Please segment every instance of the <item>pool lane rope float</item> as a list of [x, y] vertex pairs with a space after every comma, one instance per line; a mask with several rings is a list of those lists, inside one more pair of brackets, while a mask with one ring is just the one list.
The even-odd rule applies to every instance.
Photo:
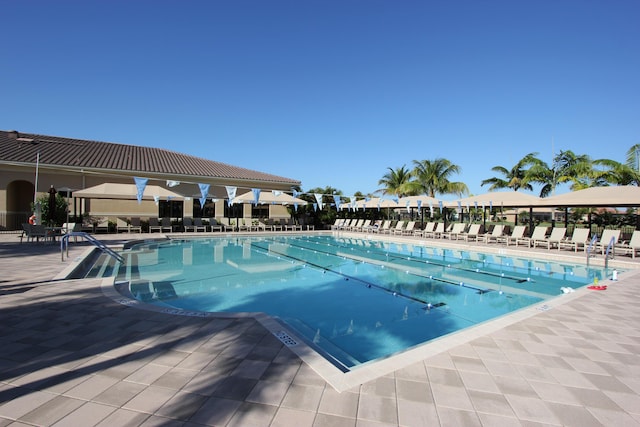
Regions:
[[[412, 300], [425, 305], [428, 309], [446, 306], [446, 303], [430, 303], [414, 296], [409, 295], [397, 292], [380, 285], [366, 281], [357, 277], [345, 274], [340, 271], [337, 271], [319, 264], [312, 263], [306, 260], [292, 256], [283, 252], [276, 251], [271, 248], [266, 248], [261, 246], [256, 243], [251, 243], [251, 246], [262, 251], [267, 255], [272, 254], [277, 254], [279, 258], [285, 258], [296, 261], [303, 265], [309, 265], [318, 269], [324, 272], [328, 271], [342, 277], [347, 281], [352, 280], [363, 284], [370, 288], [374, 288], [382, 290], [391, 294], [395, 297], [399, 296], [408, 299]], [[439, 281], [446, 281], [444, 278]], [[334, 256], [339, 256], [337, 255], [331, 254]], [[433, 278], [435, 280], [439, 279]]]
[[[483, 275], [505, 279], [513, 280], [519, 283], [532, 282], [536, 281], [528, 277], [524, 278], [520, 276], [505, 275], [504, 272], [496, 273], [476, 268], [465, 268], [456, 266], [449, 263], [442, 263], [429, 260], [424, 260], [405, 256], [386, 253], [382, 254], [381, 252], [369, 250], [365, 252], [369, 255], [375, 255], [384, 256], [388, 261], [395, 260], [408, 260], [413, 263], [425, 263], [447, 269], [452, 269], [467, 272], [475, 273]], [[311, 249], [317, 252], [336, 257], [347, 258], [334, 253], [317, 249]], [[303, 250], [312, 250], [303, 246], [293, 244], [288, 241], [282, 242], [290, 246]], [[349, 248], [342, 245], [334, 245], [346, 250], [354, 251], [354, 248]], [[443, 278], [443, 282], [457, 285], [459, 282], [448, 281]], [[364, 250], [357, 250], [359, 252], [363, 254]], [[481, 290], [481, 289], [473, 287], [476, 289]]]

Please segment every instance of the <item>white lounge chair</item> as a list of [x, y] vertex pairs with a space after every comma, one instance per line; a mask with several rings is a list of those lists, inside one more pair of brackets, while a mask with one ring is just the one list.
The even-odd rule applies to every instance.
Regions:
[[539, 246], [546, 246], [547, 249], [550, 249], [555, 246], [559, 246], [561, 242], [565, 239], [566, 233], [566, 228], [562, 227], [554, 227], [551, 233], [548, 237], [541, 239], [537, 239], [533, 240], [533, 247], [535, 248]]
[[482, 239], [483, 243], [489, 243], [494, 242], [498, 243], [500, 238], [503, 237], [504, 231], [504, 225], [500, 224], [496, 224], [493, 228], [492, 232], [486, 234], [482, 236]]
[[378, 228], [373, 230], [374, 233], [379, 233], [383, 234], [387, 232], [390, 228], [391, 222], [391, 220], [385, 220], [382, 224], [382, 226]]
[[507, 247], [511, 243], [516, 243], [520, 239], [524, 239], [524, 234], [526, 230], [526, 226], [519, 225], [515, 226], [510, 236], [503, 236], [497, 239], [497, 243], [506, 243]]
[[479, 239], [482, 227], [482, 224], [471, 224], [467, 232], [459, 234], [457, 238], [467, 242], [471, 240], [476, 241]]
[[562, 248], [570, 248], [577, 252], [581, 248], [584, 250], [586, 250], [589, 238], [589, 228], [581, 228], [575, 227], [570, 239], [562, 241], [558, 244], [558, 251]]
[[412, 235], [415, 227], [415, 221], [409, 221], [404, 228], [401, 233], [403, 235]]
[[620, 229], [605, 229], [602, 234], [594, 249], [601, 252], [604, 257], [606, 251], [608, 247], [612, 244], [612, 250], [618, 243], [621, 231]]
[[627, 243], [622, 243], [616, 246], [615, 250], [624, 254], [630, 254], [632, 258], [636, 258], [635, 257], [638, 251], [640, 251], [640, 230], [635, 230], [632, 235], [631, 240]]
[[526, 236], [515, 240], [516, 247], [520, 244], [525, 244], [529, 247], [531, 247], [534, 240], [543, 240], [546, 235], [548, 227], [544, 226], [537, 226], [534, 230], [532, 235], [530, 237]]
[[434, 231], [436, 224], [435, 222], [428, 222], [424, 227], [423, 229], [419, 230], [414, 230], [413, 234], [414, 236], [425, 237], [425, 233], [430, 233]]
[[441, 237], [443, 238], [447, 238], [451, 240], [455, 239], [457, 240], [459, 235], [464, 232], [466, 228], [466, 224], [464, 223], [454, 223], [452, 228], [450, 231], [443, 233]]

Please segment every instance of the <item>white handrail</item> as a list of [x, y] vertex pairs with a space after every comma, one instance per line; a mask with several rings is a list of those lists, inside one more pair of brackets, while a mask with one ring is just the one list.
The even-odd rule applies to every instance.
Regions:
[[68, 243], [69, 237], [80, 237], [84, 238], [95, 246], [103, 252], [111, 256], [121, 263], [125, 263], [125, 259], [120, 255], [108, 247], [102, 242], [85, 232], [70, 232], [63, 235], [61, 241], [60, 245], [61, 251], [61, 258], [63, 262], [64, 260], [65, 247], [67, 252], [67, 258], [68, 256]]

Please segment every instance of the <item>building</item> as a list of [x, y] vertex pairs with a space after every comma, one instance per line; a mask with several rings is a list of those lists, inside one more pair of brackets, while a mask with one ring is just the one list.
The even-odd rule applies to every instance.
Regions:
[[[8, 131], [0, 131], [0, 230], [17, 230], [31, 215], [33, 201], [47, 193], [52, 186], [69, 201], [69, 212], [72, 217], [165, 217], [180, 218], [190, 216], [222, 219], [235, 217], [248, 218], [256, 217], [289, 218], [287, 207], [281, 205], [255, 206], [250, 203], [228, 206], [228, 187], [236, 190], [238, 195], [255, 189], [289, 192], [301, 185], [300, 181], [201, 158], [164, 149]], [[135, 177], [148, 179], [148, 185], [163, 187], [182, 196], [173, 200], [138, 200], [135, 196], [128, 198], [75, 198], [73, 192], [106, 183], [119, 183], [134, 184]], [[209, 186], [204, 207], [200, 202], [202, 195], [200, 183]]]

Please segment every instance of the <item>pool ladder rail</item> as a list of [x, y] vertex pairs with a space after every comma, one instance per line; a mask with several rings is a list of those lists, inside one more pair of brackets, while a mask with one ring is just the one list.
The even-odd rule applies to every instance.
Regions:
[[85, 239], [91, 243], [104, 253], [111, 256], [116, 260], [123, 264], [125, 263], [125, 259], [119, 254], [114, 251], [108, 247], [102, 242], [91, 235], [85, 232], [71, 232], [65, 234], [62, 238], [60, 243], [61, 253], [61, 260], [64, 261], [65, 253], [65, 248], [68, 259], [68, 242], [70, 237], [80, 237]]

